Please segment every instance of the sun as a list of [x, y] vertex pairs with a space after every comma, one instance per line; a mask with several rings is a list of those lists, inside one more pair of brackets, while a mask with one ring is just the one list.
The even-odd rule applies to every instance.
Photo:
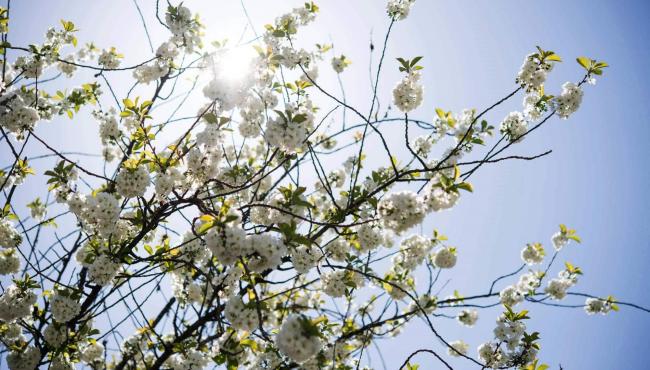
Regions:
[[252, 73], [251, 69], [255, 55], [254, 49], [247, 47], [235, 47], [219, 52], [215, 57], [215, 72], [223, 79], [233, 83], [239, 82], [247, 78]]

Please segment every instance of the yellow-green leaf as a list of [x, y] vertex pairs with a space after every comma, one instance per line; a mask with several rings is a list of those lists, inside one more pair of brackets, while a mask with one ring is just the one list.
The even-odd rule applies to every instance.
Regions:
[[576, 60], [584, 69], [589, 70], [591, 65], [591, 61], [589, 58], [585, 57], [578, 57]]

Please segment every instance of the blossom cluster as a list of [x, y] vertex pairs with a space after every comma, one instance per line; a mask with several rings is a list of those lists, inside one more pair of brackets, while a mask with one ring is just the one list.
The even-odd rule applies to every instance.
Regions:
[[89, 232], [94, 233], [103, 238], [107, 239], [123, 225], [118, 222], [121, 210], [119, 202], [115, 195], [104, 192], [101, 192], [94, 195], [87, 196], [82, 194], [74, 193], [68, 197], [67, 203], [71, 211], [82, 221], [84, 226]]
[[558, 273], [558, 277], [550, 280], [547, 286], [544, 290], [552, 299], [558, 300], [562, 300], [566, 295], [568, 289], [575, 285], [578, 281], [578, 277], [581, 273], [580, 271], [567, 266], [567, 269], [563, 270]]
[[420, 82], [421, 74], [417, 71], [410, 72], [397, 84], [393, 90], [393, 101], [396, 107], [401, 111], [407, 113], [414, 110], [422, 104], [424, 89]]
[[142, 165], [141, 165], [133, 169], [131, 168], [123, 168], [117, 175], [115, 179], [116, 189], [118, 193], [126, 198], [139, 197], [143, 196], [150, 182], [148, 170]]
[[556, 105], [557, 112], [560, 117], [565, 119], [578, 110], [582, 101], [583, 96], [583, 92], [581, 88], [573, 82], [567, 82], [562, 85], [562, 91], [560, 95], [553, 101]]
[[0, 319], [6, 322], [10, 322], [16, 319], [28, 317], [31, 313], [32, 306], [37, 301], [37, 295], [30, 289], [24, 287], [20, 287], [14, 284], [8, 287], [0, 297]]
[[225, 308], [225, 316], [234, 328], [247, 331], [253, 331], [258, 325], [259, 320], [258, 315], [255, 309], [251, 307], [247, 307], [239, 296], [231, 296], [228, 301]]
[[407, 18], [410, 12], [411, 7], [415, 2], [415, 0], [389, 0], [387, 4], [387, 12], [390, 17], [396, 20], [403, 20]]
[[5, 275], [14, 274], [18, 272], [20, 268], [20, 257], [16, 249], [17, 248], [8, 248], [0, 251], [0, 275]]
[[11, 370], [32, 370], [36, 369], [40, 361], [41, 353], [39, 349], [33, 346], [29, 346], [21, 352], [11, 352], [7, 357], [7, 364]]
[[285, 319], [276, 338], [276, 345], [281, 352], [297, 363], [302, 363], [307, 361], [316, 355], [322, 349], [322, 343], [317, 333], [314, 332], [313, 325], [308, 317], [301, 315], [292, 315]]
[[608, 313], [613, 310], [617, 310], [616, 306], [610, 298], [606, 299], [598, 298], [587, 298], [585, 302], [585, 306], [584, 308], [586, 313], [590, 315], [600, 314], [604, 315]]
[[525, 87], [529, 91], [538, 90], [546, 81], [549, 72], [553, 69], [553, 65], [552, 61], [541, 60], [539, 54], [529, 54], [524, 60], [517, 77], [517, 81]]
[[398, 234], [422, 222], [426, 214], [426, 209], [424, 203], [414, 192], [408, 191], [397, 192], [391, 193], [382, 198], [377, 207], [377, 211], [382, 221], [382, 225], [394, 231]]
[[[526, 91], [523, 104], [523, 112], [511, 112], [501, 123], [501, 133], [512, 142], [519, 142], [522, 135], [526, 134], [528, 124], [539, 120], [544, 112], [550, 110], [565, 119], [578, 110], [582, 102], [583, 92], [581, 87], [582, 83], [567, 82], [563, 84], [561, 93], [557, 96], [549, 96], [544, 94], [544, 85], [555, 64], [562, 59], [552, 51], [545, 51], [538, 47], [538, 53], [531, 54], [526, 57], [516, 79], [516, 80]], [[586, 81], [593, 82], [592, 70], [588, 70]]]
[[80, 312], [81, 308], [79, 301], [75, 296], [76, 294], [66, 289], [55, 289], [50, 300], [52, 316], [57, 322], [66, 323], [72, 319]]
[[527, 123], [525, 119], [523, 114], [519, 112], [510, 112], [504, 119], [501, 123], [500, 130], [502, 134], [508, 137], [511, 142], [516, 142], [520, 141], [522, 136], [527, 133]]
[[12, 222], [6, 218], [2, 218], [4, 219], [0, 219], [0, 246], [4, 248], [14, 248], [18, 246], [22, 241], [22, 237], [19, 233], [15, 228]]

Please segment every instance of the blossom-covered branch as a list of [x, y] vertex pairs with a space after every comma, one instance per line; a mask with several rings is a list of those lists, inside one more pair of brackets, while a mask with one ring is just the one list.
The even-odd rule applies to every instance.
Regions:
[[[11, 370], [74, 369], [76, 364], [93, 369], [199, 369], [215, 367], [259, 369], [353, 369], [368, 365], [364, 359], [382, 338], [397, 336], [408, 323], [421, 322], [440, 344], [402, 354], [404, 368], [415, 369], [414, 359], [430, 354], [443, 367], [452, 368], [450, 357], [461, 357], [468, 367], [545, 369], [538, 356], [540, 335], [526, 326], [532, 313], [518, 306], [552, 305], [561, 308], [583, 308], [587, 314], [606, 314], [623, 306], [649, 312], [646, 308], [608, 296], [573, 291], [583, 270], [567, 260], [555, 276], [563, 248], [581, 241], [576, 232], [563, 224], [551, 238], [552, 258], [541, 243], [521, 241], [523, 266], [510, 273], [500, 274], [483, 289], [463, 295], [440, 281], [462, 260], [464, 248], [452, 245], [440, 231], [424, 233], [420, 227], [428, 215], [454, 208], [464, 193], [474, 191], [469, 178], [505, 160], [533, 161], [552, 152], [529, 155], [509, 152], [554, 118], [568, 119], [581, 105], [585, 83], [593, 83], [608, 64], [580, 56], [577, 60], [585, 71], [559, 88], [546, 86], [547, 76], [562, 60], [556, 53], [539, 48], [526, 57], [511, 89], [485, 108], [454, 112], [439, 108], [431, 110], [432, 120], [415, 117], [425, 98], [423, 57], [386, 59], [391, 31], [407, 18], [416, 0], [388, 0], [386, 33], [368, 101], [358, 103], [346, 98], [341, 77], [355, 64], [345, 54], [334, 54], [332, 45], [316, 39], [313, 47], [301, 47], [300, 30], [315, 21], [320, 8], [311, 1], [276, 18], [253, 41], [204, 43], [205, 24], [184, 4], [169, 4], [162, 19], [156, 0], [157, 25], [144, 25], [153, 54], [134, 64], [123, 65], [124, 57], [115, 46], [79, 45], [76, 25], [68, 20], [48, 30], [41, 44], [13, 45], [9, 42], [12, 20], [9, 7], [0, 9], [2, 68], [0, 107], [2, 212], [0, 216], [0, 272], [3, 276], [0, 299], [0, 352]], [[75, 121], [90, 118], [96, 125], [101, 158], [56, 144], [39, 126], [60, 116]], [[504, 310], [474, 356], [462, 339], [444, 337], [433, 318], [452, 319], [465, 326], [475, 326], [482, 308], [501, 306]], [[392, 90], [392, 109], [380, 111], [381, 79], [386, 68], [395, 68], [403, 75]], [[523, 108], [490, 125], [496, 108], [523, 94]], [[149, 31], [162, 26], [166, 39], [155, 48]], [[323, 67], [337, 80], [342, 92], [329, 91]], [[86, 78], [79, 86], [51, 91], [52, 83], [67, 85]], [[127, 81], [128, 91], [117, 90], [115, 81]], [[142, 9], [134, 2], [143, 22]]]

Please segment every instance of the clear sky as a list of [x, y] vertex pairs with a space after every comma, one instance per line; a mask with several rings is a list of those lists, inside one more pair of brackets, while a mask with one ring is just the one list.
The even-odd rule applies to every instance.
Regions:
[[[396, 24], [387, 49], [386, 70], [380, 84], [380, 95], [386, 105], [398, 76], [395, 57], [423, 56], [425, 95], [424, 105], [412, 116], [430, 120], [435, 106], [451, 110], [487, 107], [515, 88], [514, 79], [525, 55], [534, 51], [536, 44], [554, 51], [565, 59], [552, 73], [546, 89], [557, 92], [564, 81], [580, 79], [582, 71], [574, 58], [583, 55], [603, 60], [612, 65], [595, 86], [587, 86], [581, 109], [567, 121], [554, 119], [522, 143], [514, 146], [510, 154], [536, 154], [552, 148], [553, 154], [533, 162], [509, 162], [488, 166], [472, 178], [475, 190], [450, 211], [429, 217], [424, 226], [425, 233], [437, 227], [459, 248], [459, 265], [441, 278], [452, 280], [448, 285], [465, 294], [484, 292], [493, 278], [516, 269], [520, 265], [519, 252], [525, 243], [539, 241], [550, 247], [549, 238], [561, 222], [577, 229], [584, 243], [563, 249], [560, 262], [567, 259], [585, 271], [576, 290], [650, 306], [647, 271], [650, 254], [649, 146], [650, 80], [648, 72], [650, 25], [647, 21], [650, 5], [647, 1], [565, 0], [528, 1], [514, 0], [417, 0], [408, 19]], [[556, 370], [561, 363], [564, 369], [647, 369], [649, 315], [625, 308], [607, 316], [587, 316], [582, 309], [561, 309], [527, 304], [533, 318], [527, 326], [542, 333], [541, 359]], [[93, 41], [100, 47], [115, 46], [127, 56], [123, 64], [133, 64], [151, 54], [133, 1], [13, 0], [10, 41], [17, 46], [40, 41], [47, 28], [64, 18], [78, 25], [80, 42]], [[302, 36], [313, 44], [333, 42], [336, 53], [348, 55], [353, 64], [342, 76], [348, 102], [366, 111], [369, 100], [368, 63], [370, 38], [379, 48], [389, 23], [383, 0], [322, 0], [320, 17]], [[254, 38], [239, 1], [188, 1], [183, 2], [205, 20], [209, 38]], [[87, 115], [85, 120], [69, 122], [66, 117], [38, 127], [57, 147], [95, 153], [101, 151], [94, 121]], [[438, 346], [430, 333], [415, 320], [398, 339], [382, 343], [384, 357], [390, 370], [400, 365], [409, 349]], [[491, 338], [497, 310], [483, 310], [477, 326], [471, 330], [444, 319], [433, 321], [445, 337], [470, 342], [472, 357], [477, 345]], [[302, 1], [243, 0], [258, 33], [264, 24]], [[155, 47], [168, 36], [154, 18], [153, 1], [139, 1]], [[486, 119], [496, 127], [507, 112], [522, 108], [518, 97], [512, 103], [491, 113]], [[17, 201], [30, 201], [39, 187], [26, 184]], [[418, 357], [423, 369], [438, 368], [429, 356]], [[452, 362], [458, 369], [469, 368], [467, 362]], [[325, 86], [338, 92], [336, 81]], [[115, 86], [124, 93], [124, 85]]]

